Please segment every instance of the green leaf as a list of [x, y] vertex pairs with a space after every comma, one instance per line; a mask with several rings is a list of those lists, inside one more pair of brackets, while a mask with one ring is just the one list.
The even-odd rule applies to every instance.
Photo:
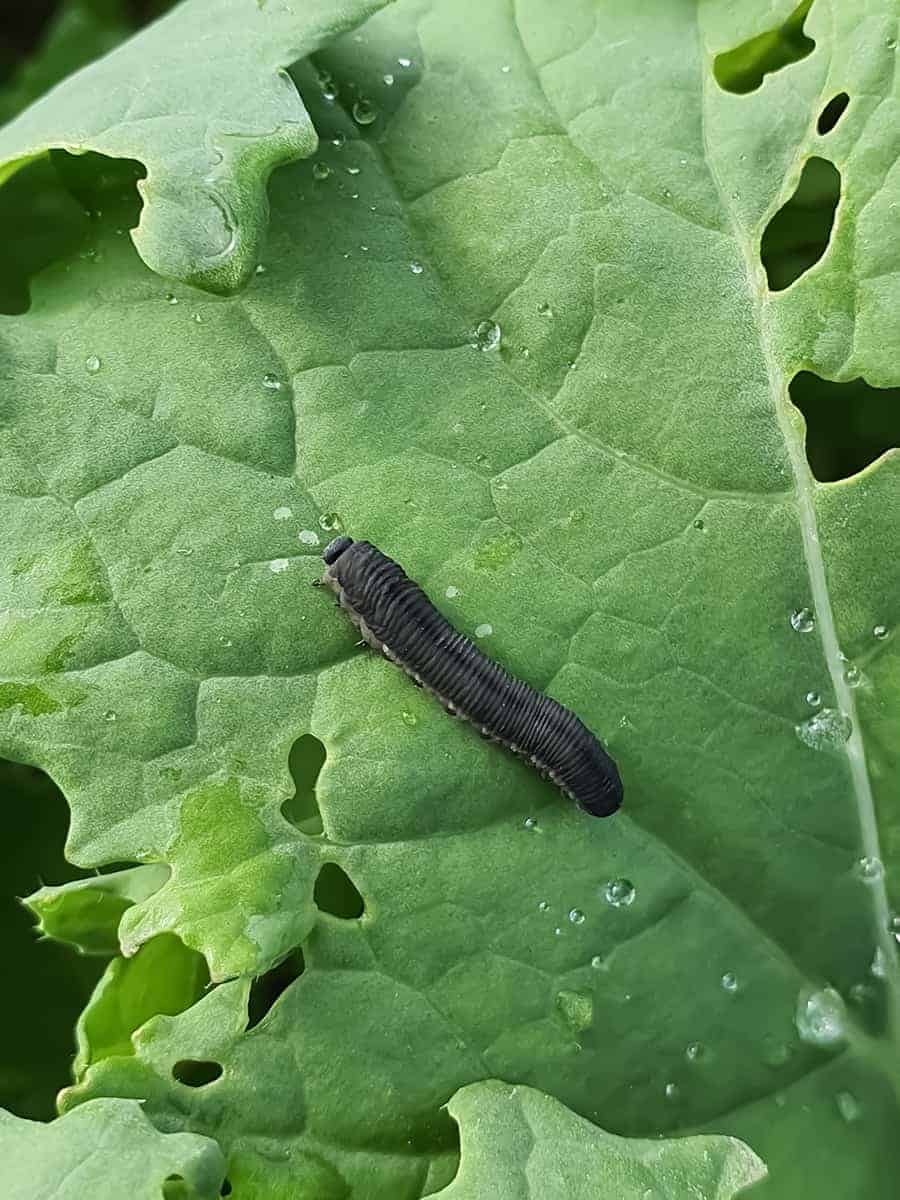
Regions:
[[[157, 272], [218, 292], [231, 292], [247, 281], [259, 259], [267, 220], [266, 181], [276, 165], [309, 154], [316, 148], [316, 134], [285, 67], [385, 5], [389, 0], [306, 0], [300, 22], [289, 4], [230, 0], [187, 0], [143, 33], [66, 80], [0, 132], [0, 183], [42, 153], [57, 147], [79, 154], [92, 150], [115, 158], [138, 159], [148, 172], [140, 188], [145, 206], [132, 237], [146, 263]], [[236, 48], [251, 70], [235, 69]]]
[[161, 934], [141, 947], [131, 959], [115, 958], [106, 969], [76, 1027], [77, 1052], [73, 1068], [75, 1080], [80, 1080], [89, 1066], [107, 1057], [133, 1054], [132, 1035], [151, 1018], [160, 1014], [176, 1014], [188, 1008], [202, 995], [209, 981], [204, 959], [171, 934]]
[[530, 1197], [565, 1200], [684, 1200], [688, 1195], [699, 1200], [727, 1200], [765, 1176], [765, 1165], [745, 1146], [735, 1139], [710, 1136], [660, 1140], [623, 1139], [610, 1134], [576, 1116], [556, 1101], [532, 1089], [490, 1081], [463, 1088], [450, 1099], [447, 1109], [461, 1127], [462, 1145], [460, 1170], [455, 1180], [438, 1194], [440, 1200], [477, 1200], [488, 1195], [499, 1200], [525, 1200]]
[[170, 872], [164, 865], [154, 864], [78, 880], [59, 886], [42, 888], [23, 901], [38, 916], [40, 932], [54, 939], [72, 944], [84, 953], [113, 955], [119, 952], [118, 926], [123, 914], [132, 904], [143, 902], [167, 882]]
[[[616, 1137], [652, 1138], [685, 1130], [740, 1136], [768, 1165], [764, 1200], [893, 1198], [898, 1158], [897, 959], [889, 921], [900, 900], [900, 714], [897, 454], [843, 483], [815, 483], [787, 387], [796, 371], [896, 387], [898, 323], [890, 205], [897, 203], [892, 6], [871, 0], [864, 22], [837, 2], [815, 0], [803, 28], [816, 47], [740, 95], [716, 84], [713, 62], [790, 18], [791, 3], [612, 6], [541, 0], [401, 0], [293, 71], [321, 140], [318, 156], [274, 173], [265, 268], [240, 296], [216, 297], [154, 277], [123, 236], [138, 214], [129, 180], [96, 160], [52, 163], [59, 188], [93, 213], [77, 250], [32, 279], [30, 311], [0, 322], [0, 518], [3, 522], [0, 751], [51, 769], [73, 806], [68, 855], [77, 863], [167, 863], [169, 881], [124, 913], [119, 936], [129, 954], [161, 933], [176, 933], [224, 982], [183, 1013], [144, 1022], [129, 1054], [102, 1058], [65, 1097], [69, 1107], [105, 1093], [141, 1097], [160, 1128], [201, 1130], [220, 1140], [241, 1197], [417, 1197], [447, 1184], [456, 1170], [456, 1130], [443, 1108], [458, 1088], [496, 1077], [531, 1085]], [[528, 770], [447, 717], [388, 663], [354, 649], [354, 632], [313, 582], [322, 546], [339, 526], [376, 542], [420, 579], [451, 619], [509, 667], [568, 704], [610, 744], [625, 777], [625, 809], [606, 823], [578, 814]], [[782, 293], [768, 291], [761, 238], [813, 155], [835, 162], [842, 191], [827, 252]], [[302, 944], [306, 970], [248, 1030], [248, 986]], [[219, 1063], [219, 1078], [194, 1087], [172, 1073], [184, 1061]], [[832, 132], [814, 133], [820, 110], [841, 90], [852, 100]], [[272, 67], [248, 39], [240, 51], [248, 79]], [[186, 190], [184, 221], [202, 231], [206, 202]], [[165, 64], [157, 33], [128, 52]], [[37, 202], [52, 183], [21, 172]], [[172, 229], [171, 254], [194, 252]]]
[[182, 1178], [196, 1200], [219, 1195], [219, 1187], [224, 1173], [222, 1155], [213, 1141], [192, 1133], [161, 1134], [149, 1122], [136, 1101], [98, 1099], [50, 1125], [23, 1120], [0, 1109], [0, 1153], [6, 1195], [21, 1200], [82, 1200], [87, 1195], [99, 1200], [120, 1200], [124, 1194], [136, 1200], [159, 1200], [166, 1179]]

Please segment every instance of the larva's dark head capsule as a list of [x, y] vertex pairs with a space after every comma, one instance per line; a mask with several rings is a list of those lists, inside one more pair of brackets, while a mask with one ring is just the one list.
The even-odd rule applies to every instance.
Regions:
[[332, 540], [325, 548], [322, 555], [324, 562], [329, 566], [333, 564], [339, 556], [345, 552], [353, 543], [353, 539], [347, 536], [343, 535]]

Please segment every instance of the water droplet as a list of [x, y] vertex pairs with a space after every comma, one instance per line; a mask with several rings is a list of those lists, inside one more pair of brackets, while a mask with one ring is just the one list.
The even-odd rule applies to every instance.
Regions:
[[276, 520], [281, 521], [289, 519], [292, 515], [292, 511], [290, 507], [286, 506], [278, 506], [273, 512], [273, 518]]
[[593, 969], [600, 970], [604, 968], [604, 960], [600, 955], [596, 955], [591, 958], [590, 964]]
[[355, 177], [361, 173], [361, 168], [358, 166], [348, 166], [346, 169], [348, 175]]
[[895, 915], [890, 918], [888, 925], [889, 931], [892, 935], [897, 943], [900, 944], [900, 915]]
[[839, 1044], [846, 1039], [846, 1013], [843, 1000], [837, 991], [827, 987], [814, 992], [801, 993], [799, 998], [795, 1015], [795, 1025], [802, 1041], [818, 1047], [829, 1047]]
[[189, 545], [177, 546], [175, 551], [180, 555], [187, 557], [192, 555], [194, 551], [193, 547]]
[[569, 912], [568, 916], [571, 923], [578, 925], [583, 924], [585, 920], [585, 915], [583, 911], [577, 908], [573, 908]]
[[493, 351], [499, 348], [501, 340], [501, 330], [499, 325], [491, 320], [483, 320], [475, 327], [473, 346], [483, 351]]
[[298, 538], [301, 543], [307, 545], [318, 545], [320, 542], [319, 536], [314, 530], [303, 529], [298, 532]]
[[273, 373], [268, 372], [263, 377], [263, 387], [269, 390], [280, 390], [282, 386], [281, 380]]
[[886, 626], [882, 624], [874, 625], [872, 632], [875, 639], [880, 640], [886, 639], [888, 635], [888, 630]]
[[791, 614], [790, 619], [790, 624], [795, 631], [801, 633], [809, 633], [815, 628], [815, 616], [813, 611], [808, 606], [794, 610]]
[[671, 189], [665, 188], [662, 193], [664, 198], [670, 199], [672, 195]]
[[536, 818], [529, 816], [523, 820], [523, 825], [526, 830], [533, 831], [538, 829], [538, 822]]
[[192, 315], [192, 320], [198, 324], [202, 323], [203, 319], [200, 313], [194, 312]]
[[262, 263], [258, 263], [255, 269], [255, 274], [260, 276], [266, 273], [267, 267]]
[[335, 101], [338, 96], [338, 86], [331, 82], [322, 88], [322, 93], [323, 99], [330, 103]]
[[337, 512], [329, 511], [322, 513], [319, 518], [319, 524], [322, 529], [327, 532], [342, 532], [344, 528], [344, 524], [342, 518]]
[[880, 881], [883, 876], [884, 870], [882, 861], [877, 856], [864, 856], [858, 860], [856, 866], [857, 872], [862, 880], [868, 883], [874, 883]]
[[412, 67], [412, 60], [406, 57], [400, 57], [397, 61], [400, 66], [405, 69]]
[[551, 305], [545, 301], [541, 301], [537, 307], [537, 312], [541, 315], [548, 318], [552, 318], [554, 314]]
[[669, 1082], [665, 1084], [664, 1092], [665, 1098], [669, 1101], [674, 1101], [678, 1099], [680, 1095], [680, 1091], [677, 1085], [673, 1082]]
[[694, 1063], [698, 1062], [706, 1056], [706, 1049], [702, 1043], [696, 1042], [692, 1042], [686, 1047], [685, 1054], [687, 1061]]
[[862, 673], [857, 665], [849, 661], [844, 668], [843, 675], [844, 682], [850, 687], [853, 688], [859, 687], [863, 679]]
[[395, 76], [391, 73], [387, 73], [383, 75], [383, 81], [386, 86], [392, 86], [395, 81]]
[[881, 979], [885, 979], [887, 974], [887, 962], [882, 948], [880, 946], [876, 948], [870, 968], [870, 974], [876, 978]]
[[836, 1105], [841, 1116], [848, 1124], [856, 1121], [860, 1118], [862, 1110], [859, 1102], [853, 1094], [848, 1091], [841, 1091], [835, 1094]]
[[848, 740], [852, 732], [852, 723], [848, 715], [841, 711], [829, 708], [823, 708], [807, 720], [795, 726], [795, 732], [802, 743], [813, 749], [827, 749], [841, 746]]
[[739, 982], [735, 973], [729, 971], [723, 974], [720, 981], [722, 989], [732, 994], [737, 992], [739, 988]]
[[489, 636], [493, 633], [493, 626], [489, 623], [482, 623], [475, 627], [474, 633], [477, 638], [483, 638]]
[[406, 710], [402, 710], [400, 715], [403, 722], [410, 727], [416, 726], [418, 722], [418, 718], [412, 713]]
[[173, 293], [169, 292], [165, 294], [165, 298], [166, 302], [170, 305], [177, 305], [179, 302], [177, 297]]
[[573, 1032], [580, 1032], [586, 1029], [591, 1025], [593, 1018], [593, 999], [591, 993], [565, 989], [559, 992], [556, 997], [556, 1007], [565, 1022]]
[[500, 67], [502, 73], [507, 74], [510, 72], [511, 68], [509, 64], [505, 64]]
[[617, 908], [630, 906], [635, 898], [636, 890], [633, 884], [627, 878], [618, 878], [609, 881], [606, 885], [604, 891], [604, 897], [607, 903]]
[[560, 936], [562, 933], [562, 928], [558, 926], [554, 928], [554, 932], [555, 936]]
[[550, 907], [548, 900], [541, 900], [538, 905], [539, 911], [543, 913], [548, 911]]
[[697, 517], [693, 522], [693, 528], [699, 531], [705, 531], [705, 521], [701, 518]]
[[460, 595], [460, 590], [456, 587], [451, 585], [446, 588], [445, 593], [446, 598], [451, 599], [455, 598]]
[[95, 373], [99, 371], [101, 367], [101, 359], [96, 355], [90, 355], [85, 360], [85, 367], [88, 372]]
[[424, 269], [422, 264], [417, 261], [412, 261], [409, 265], [409, 269], [413, 274], [418, 275], [422, 274]]
[[322, 182], [328, 179], [332, 173], [331, 167], [326, 162], [318, 161], [313, 164], [312, 171], [313, 178], [318, 182]]
[[681, 157], [683, 158], [680, 158], [679, 162], [681, 166], [686, 166], [688, 161], [687, 158]]
[[810, 691], [806, 693], [805, 698], [806, 703], [812, 707], [816, 708], [820, 706], [821, 702], [821, 697], [819, 693], [814, 691]]
[[285, 571], [289, 568], [290, 564], [289, 560], [284, 558], [270, 560], [270, 570], [274, 573], [281, 573]]
[[103, 719], [108, 722], [115, 722], [117, 719], [117, 713], [112, 710], [106, 710], [103, 714]]
[[332, 144], [335, 148], [339, 149], [343, 148], [346, 143], [346, 137], [342, 132], [338, 132], [332, 139]]
[[374, 123], [379, 115], [377, 108], [367, 99], [362, 97], [355, 101], [352, 107], [352, 115], [357, 124], [361, 126], [368, 126]]

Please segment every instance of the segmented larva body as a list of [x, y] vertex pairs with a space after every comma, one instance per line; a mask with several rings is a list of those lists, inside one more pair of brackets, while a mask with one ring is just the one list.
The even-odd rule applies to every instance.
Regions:
[[611, 815], [622, 803], [622, 785], [617, 766], [599, 742], [572, 711], [513, 676], [481, 652], [469, 639], [455, 629], [436, 609], [419, 586], [407, 577], [401, 567], [371, 544], [341, 536], [325, 547], [323, 583], [332, 589], [366, 641], [404, 669], [416, 681], [437, 697], [449, 713], [470, 720], [483, 735], [498, 741], [549, 777], [586, 812], [600, 817]]

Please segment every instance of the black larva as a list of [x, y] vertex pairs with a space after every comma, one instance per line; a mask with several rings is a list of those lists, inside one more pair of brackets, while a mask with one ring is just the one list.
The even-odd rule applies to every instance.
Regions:
[[322, 582], [333, 590], [366, 641], [404, 669], [416, 681], [436, 696], [450, 713], [471, 721], [483, 734], [505, 745], [554, 781], [590, 815], [609, 816], [622, 804], [622, 783], [614, 761], [574, 713], [507, 672], [450, 625], [401, 567], [371, 544], [341, 536], [324, 549], [325, 570]]

